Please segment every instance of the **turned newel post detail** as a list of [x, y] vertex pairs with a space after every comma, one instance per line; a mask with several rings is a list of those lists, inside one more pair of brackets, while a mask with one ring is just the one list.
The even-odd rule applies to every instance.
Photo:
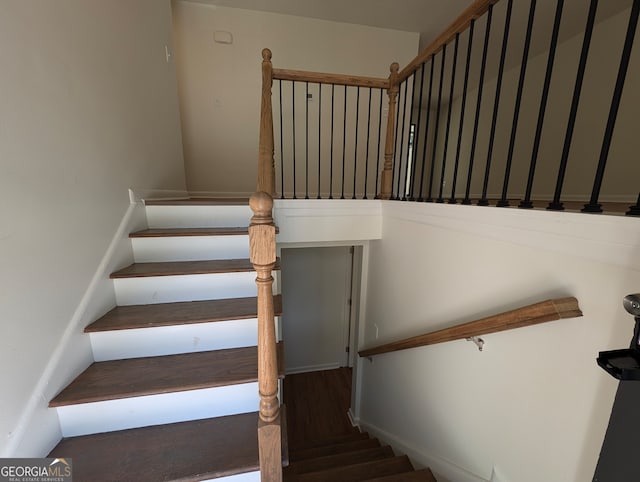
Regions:
[[278, 368], [273, 299], [273, 281], [272, 272], [276, 263], [275, 227], [272, 216], [273, 198], [267, 192], [255, 192], [249, 200], [253, 215], [249, 229], [250, 245], [250, 259], [257, 273], [256, 282], [258, 290], [258, 380], [260, 400], [258, 434], [261, 475], [262, 482], [280, 482], [282, 477], [281, 436], [280, 413], [278, 395]]
[[262, 87], [259, 141], [258, 191], [266, 192], [273, 196], [275, 193], [275, 175], [274, 152], [273, 118], [272, 109], [272, 93], [273, 71], [271, 60], [272, 54], [270, 50], [265, 48], [262, 52]]
[[397, 97], [399, 90], [398, 76], [399, 64], [395, 62], [390, 65], [389, 85], [387, 92], [389, 99], [389, 103], [387, 120], [384, 159], [384, 163], [381, 181], [380, 198], [387, 200], [391, 198], [392, 191], [393, 165], [393, 159], [395, 139], [394, 134], [395, 130]]

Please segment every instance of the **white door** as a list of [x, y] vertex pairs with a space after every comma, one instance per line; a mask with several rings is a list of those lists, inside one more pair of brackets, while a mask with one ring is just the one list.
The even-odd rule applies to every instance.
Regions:
[[352, 256], [350, 246], [342, 247], [300, 248], [281, 249], [283, 312], [282, 322], [285, 351], [285, 364], [287, 373], [301, 372], [337, 368], [348, 364], [349, 329]]

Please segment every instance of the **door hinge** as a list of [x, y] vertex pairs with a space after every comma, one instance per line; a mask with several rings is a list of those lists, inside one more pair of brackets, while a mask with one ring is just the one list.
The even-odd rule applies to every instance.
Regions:
[[350, 347], [348, 346], [345, 347], [345, 352], [348, 353], [350, 352]]

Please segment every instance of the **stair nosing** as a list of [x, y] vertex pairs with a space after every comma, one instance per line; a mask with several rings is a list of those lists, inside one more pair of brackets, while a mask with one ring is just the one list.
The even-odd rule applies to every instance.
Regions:
[[[147, 262], [145, 263], [134, 263], [110, 274], [110, 279], [122, 279], [155, 277], [178, 276], [209, 274], [238, 273], [247, 272], [255, 272], [255, 269], [248, 258], [238, 258], [236, 259], [224, 259], [192, 261]], [[274, 270], [280, 270], [279, 258], [277, 258]]]
[[[185, 325], [249, 319], [257, 318], [257, 297], [245, 297], [241, 298], [235, 298], [164, 303], [137, 305], [116, 306], [104, 315], [83, 329], [85, 333], [99, 333], [103, 332]], [[211, 314], [201, 313], [208, 310], [213, 313], [216, 307], [236, 302], [241, 305], [242, 301], [255, 304], [255, 309], [237, 309], [234, 313], [231, 309], [221, 314]], [[274, 295], [274, 313], [276, 317], [282, 315], [282, 295]], [[119, 321], [120, 318], [134, 318], [130, 321]]]
[[133, 232], [129, 234], [129, 238], [136, 239], [158, 238], [169, 237], [185, 237], [230, 236], [246, 236], [249, 234], [248, 227], [202, 227], [200, 228], [149, 228]]
[[[257, 357], [257, 346], [246, 347], [169, 355], [94, 362], [49, 402], [51, 408], [122, 399], [182, 392], [257, 382], [258, 378]], [[176, 378], [185, 377], [184, 372], [180, 371], [183, 367], [177, 365], [180, 361], [189, 360], [205, 361], [206, 373], [199, 382], [187, 381], [180, 384], [176, 381], [167, 381], [167, 370], [174, 369]], [[244, 373], [235, 376], [226, 369], [222, 372], [225, 377], [213, 371], [211, 361], [222, 364], [227, 356], [230, 360], [238, 353], [242, 355], [245, 363], [251, 363], [250, 374]], [[141, 378], [140, 373], [150, 369], [161, 372], [163, 383], [154, 380], [155, 386], [143, 388], [140, 382], [134, 386], [133, 380], [149, 380], [148, 376]], [[95, 384], [95, 380], [102, 380], [109, 371], [126, 375], [126, 377], [113, 376], [109, 385], [95, 388], [93, 394], [87, 387]], [[277, 344], [279, 378], [284, 378], [283, 343]], [[113, 387], [113, 379], [121, 381], [121, 385]], [[75, 394], [79, 391], [80, 395]]]

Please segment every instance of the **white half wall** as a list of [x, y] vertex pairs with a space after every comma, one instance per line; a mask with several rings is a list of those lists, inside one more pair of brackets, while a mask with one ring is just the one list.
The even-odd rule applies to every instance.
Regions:
[[[279, 68], [338, 73], [386, 78], [389, 74], [389, 66], [394, 60], [405, 66], [417, 53], [420, 34], [307, 18], [209, 5], [177, 0], [173, 5], [184, 152], [189, 192], [200, 192], [245, 195], [254, 192], [257, 166], [259, 117], [261, 86], [261, 52], [264, 47], [272, 49], [274, 67]], [[231, 33], [232, 44], [214, 43], [215, 31]]]
[[[0, 220], [0, 314], [0, 376], [4, 386], [0, 400], [0, 456], [44, 456], [61, 435], [55, 411], [46, 409], [49, 399], [75, 374], [91, 361], [89, 338], [80, 335], [81, 329], [101, 310], [114, 305], [114, 294], [106, 277], [109, 266], [104, 263], [129, 206], [128, 188], [185, 191], [185, 184], [174, 63], [165, 59], [165, 45], [172, 51], [171, 13], [169, 0], [59, 0], [55, 2], [26, 2], [19, 0], [6, 0], [0, 4], [0, 54], [4, 67], [0, 85], [3, 106], [0, 113]], [[95, 288], [97, 300], [85, 298]]]
[[355, 408], [355, 419], [407, 447], [418, 462], [440, 461], [441, 480], [462, 481], [455, 475], [460, 471], [488, 481], [493, 475], [506, 482], [581, 482], [592, 479], [618, 383], [595, 364], [598, 351], [628, 346], [634, 322], [621, 306], [622, 297], [640, 289], [640, 226], [635, 218], [430, 204], [384, 202], [382, 240], [370, 242], [366, 312], [360, 346], [364, 347], [415, 335], [553, 297], [577, 296], [584, 316], [486, 336], [484, 352], [479, 352], [474, 344], [459, 341], [414, 349], [358, 360], [359, 401]]

